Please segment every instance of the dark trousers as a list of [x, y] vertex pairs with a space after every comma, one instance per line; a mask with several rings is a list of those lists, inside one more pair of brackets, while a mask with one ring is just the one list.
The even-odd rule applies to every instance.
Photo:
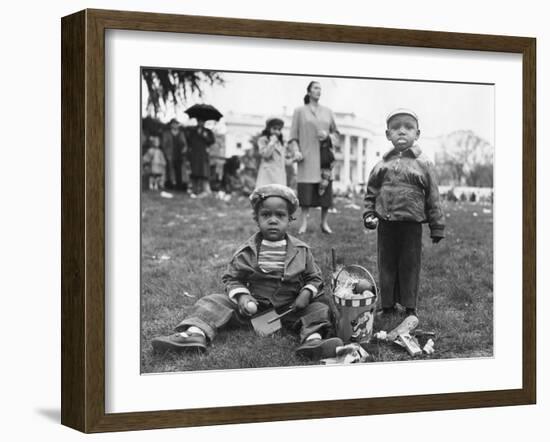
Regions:
[[209, 191], [209, 181], [207, 178], [197, 177], [192, 176], [191, 178], [192, 188], [193, 193], [198, 194], [196, 195]]
[[383, 308], [392, 308], [396, 302], [407, 308], [416, 308], [419, 285], [421, 262], [422, 238], [422, 224], [413, 222], [394, 222], [381, 220], [378, 227], [378, 262], [381, 298]]
[[[213, 340], [219, 329], [227, 325], [250, 326], [250, 318], [240, 315], [237, 304], [224, 294], [212, 294], [203, 297], [194, 304], [186, 318], [176, 327], [176, 331], [182, 332], [191, 326], [197, 326], [204, 331], [209, 340]], [[288, 327], [298, 332], [302, 341], [314, 332], [320, 333], [325, 338], [331, 329], [329, 307], [322, 302], [314, 301], [305, 308], [287, 315], [281, 319], [284, 326]], [[269, 309], [270, 305], [260, 305], [260, 311]]]
[[181, 158], [167, 161], [167, 166], [166, 187], [170, 189], [182, 190], [185, 187], [183, 182], [182, 175], [182, 169], [183, 161]]

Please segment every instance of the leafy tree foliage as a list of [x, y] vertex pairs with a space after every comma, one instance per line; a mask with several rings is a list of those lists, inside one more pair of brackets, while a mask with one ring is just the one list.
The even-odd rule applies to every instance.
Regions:
[[150, 116], [155, 117], [169, 104], [176, 106], [186, 106], [188, 99], [195, 95], [199, 97], [203, 96], [205, 85], [224, 85], [224, 80], [222, 74], [215, 71], [207, 71], [175, 69], [147, 68], [142, 70], [142, 77], [146, 84], [148, 93], [148, 101], [147, 106]]

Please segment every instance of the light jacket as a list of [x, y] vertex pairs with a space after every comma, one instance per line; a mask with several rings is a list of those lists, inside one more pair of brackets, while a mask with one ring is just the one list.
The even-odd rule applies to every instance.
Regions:
[[296, 238], [287, 234], [287, 248], [283, 276], [276, 276], [259, 268], [258, 261], [258, 251], [262, 236], [258, 232], [241, 245], [232, 258], [222, 278], [227, 295], [234, 301], [237, 294], [246, 293], [250, 294], [259, 301], [270, 302], [275, 308], [292, 303], [303, 288], [307, 288], [316, 296], [322, 282], [321, 272], [315, 261], [308, 245]]
[[444, 237], [444, 218], [440, 203], [438, 186], [433, 164], [421, 151], [419, 146], [415, 145], [401, 152], [394, 149], [386, 153], [380, 162], [375, 165], [369, 177], [365, 199], [365, 211], [362, 217], [374, 216], [387, 221], [404, 221], [424, 223], [428, 222], [432, 237]]
[[289, 134], [289, 143], [297, 142], [301, 153], [303, 157], [303, 161], [298, 162], [298, 175], [297, 179], [299, 183], [319, 183], [321, 179], [320, 146], [319, 135], [319, 131], [323, 130], [330, 134], [333, 145], [335, 146], [339, 144], [338, 130], [335, 121], [334, 113], [327, 107], [319, 105], [315, 111], [308, 105], [303, 105], [294, 111], [292, 122]]
[[150, 172], [154, 174], [165, 174], [167, 162], [163, 152], [160, 148], [156, 148], [150, 147], [146, 153], [143, 158], [144, 164], [150, 165]]
[[280, 184], [286, 186], [287, 182], [286, 175], [285, 158], [286, 150], [279, 140], [271, 141], [267, 136], [261, 136], [258, 140], [259, 151], [261, 158], [256, 184], [256, 188], [267, 184]]

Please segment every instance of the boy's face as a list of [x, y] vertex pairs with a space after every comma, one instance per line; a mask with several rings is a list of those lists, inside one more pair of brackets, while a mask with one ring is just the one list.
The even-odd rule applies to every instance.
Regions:
[[284, 238], [290, 222], [290, 218], [289, 214], [287, 201], [280, 197], [272, 196], [263, 200], [257, 214], [257, 223], [264, 239], [271, 241], [278, 241]]
[[399, 114], [394, 116], [389, 120], [386, 132], [386, 136], [389, 141], [391, 141], [395, 148], [401, 151], [406, 149], [412, 147], [415, 141], [419, 139], [420, 133], [416, 119], [410, 115], [404, 114]]

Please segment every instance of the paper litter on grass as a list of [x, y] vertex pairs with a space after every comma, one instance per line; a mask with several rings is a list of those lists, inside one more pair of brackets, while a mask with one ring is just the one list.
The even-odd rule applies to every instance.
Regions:
[[351, 203], [346, 205], [343, 207], [356, 210], [360, 210], [362, 208], [358, 205], [353, 203]]
[[399, 335], [393, 342], [399, 345], [406, 349], [408, 353], [412, 356], [416, 356], [422, 353], [422, 350], [419, 345], [417, 340], [408, 333], [404, 333]]
[[423, 351], [427, 354], [433, 354], [435, 350], [434, 349], [434, 341], [431, 339], [429, 339], [426, 343], [424, 347], [423, 346]]
[[367, 361], [369, 355], [367, 351], [360, 345], [356, 343], [352, 343], [347, 345], [336, 347], [336, 356], [332, 358], [327, 358], [320, 361], [321, 363], [326, 365], [339, 364], [346, 364], [359, 363]]

